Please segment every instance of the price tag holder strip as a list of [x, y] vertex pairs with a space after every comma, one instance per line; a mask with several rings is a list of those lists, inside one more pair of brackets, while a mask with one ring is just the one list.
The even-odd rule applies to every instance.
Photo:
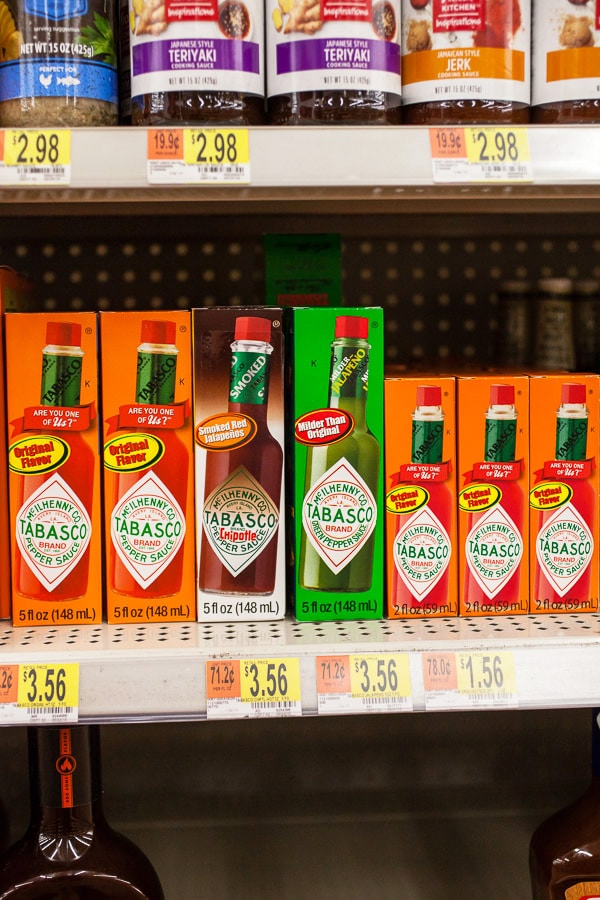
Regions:
[[0, 665], [0, 724], [16, 725], [21, 724], [37, 725], [78, 722], [79, 713], [79, 663], [49, 663], [43, 664]]
[[430, 128], [429, 133], [434, 183], [533, 183], [533, 169], [527, 129], [523, 127], [497, 126], [477, 126], [473, 127], [450, 128], [444, 127]]
[[149, 129], [147, 141], [147, 179], [149, 184], [250, 184], [250, 162], [249, 133], [247, 129], [220, 128], [196, 128], [170, 129]]

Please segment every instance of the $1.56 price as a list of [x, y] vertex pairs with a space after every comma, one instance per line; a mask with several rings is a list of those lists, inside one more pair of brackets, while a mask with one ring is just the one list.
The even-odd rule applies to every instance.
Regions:
[[515, 694], [515, 677], [513, 654], [504, 652], [495, 654], [471, 653], [473, 654], [463, 653], [457, 654], [457, 672], [458, 688], [460, 692], [475, 694]]

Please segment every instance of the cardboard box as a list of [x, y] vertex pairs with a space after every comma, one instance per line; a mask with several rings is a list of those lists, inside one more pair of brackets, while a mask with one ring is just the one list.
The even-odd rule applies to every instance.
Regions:
[[9, 435], [9, 469], [12, 575], [12, 616], [15, 627], [42, 624], [67, 625], [99, 623], [102, 618], [101, 557], [102, 533], [98, 443], [97, 318], [94, 313], [11, 313], [6, 316], [6, 370]]
[[193, 448], [191, 406], [191, 354], [190, 315], [188, 311], [148, 312], [101, 312], [101, 358], [104, 435], [103, 459], [104, 473], [107, 619], [111, 623], [195, 621], [195, 541], [193, 487]]
[[194, 422], [196, 473], [196, 511], [198, 556], [198, 617], [201, 622], [281, 619], [286, 612], [284, 500], [283, 494], [284, 438], [283, 387], [283, 338], [280, 309], [238, 307], [193, 309], [194, 361]]
[[530, 583], [530, 611], [537, 614], [594, 612], [598, 610], [598, 591], [599, 401], [600, 377], [596, 374], [564, 373], [533, 376], [530, 382]]
[[528, 397], [529, 379], [523, 375], [496, 374], [491, 376], [458, 377], [458, 464], [459, 608], [460, 614], [468, 616], [527, 613], [529, 605], [527, 492], [528, 488], [528, 424], [529, 408]]
[[426, 374], [385, 379], [386, 546], [387, 615], [392, 618], [446, 617], [458, 615], [456, 458], [455, 405], [456, 382], [453, 377]]
[[290, 459], [290, 588], [296, 619], [304, 621], [371, 619], [383, 616], [384, 579], [383, 364], [383, 311], [379, 308], [299, 308], [286, 311], [291, 345], [291, 408], [287, 431]]
[[265, 260], [265, 296], [267, 305], [278, 307], [287, 306], [342, 306], [342, 262], [341, 239], [340, 234], [267, 234], [264, 238]]

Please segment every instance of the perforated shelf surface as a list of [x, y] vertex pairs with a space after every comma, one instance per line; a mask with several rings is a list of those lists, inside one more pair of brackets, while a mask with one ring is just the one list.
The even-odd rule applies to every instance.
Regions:
[[[12, 628], [7, 624], [0, 626], [0, 657], [4, 663], [78, 662], [80, 666], [80, 719], [92, 721], [131, 721], [201, 719], [206, 717], [206, 662], [212, 659], [299, 658], [304, 716], [317, 713], [316, 657], [343, 654], [399, 652], [409, 654], [413, 711], [428, 709], [423, 673], [423, 656], [434, 653], [509, 654], [515, 669], [515, 694], [511, 707], [527, 708], [591, 706], [600, 702], [600, 617], [594, 613], [586, 616], [564, 615], [365, 621], [325, 623], [298, 623], [292, 620], [250, 623], [110, 625], [71, 627]], [[450, 709], [473, 709], [473, 701], [458, 694]], [[476, 709], [496, 708], [497, 697], [479, 697]]]

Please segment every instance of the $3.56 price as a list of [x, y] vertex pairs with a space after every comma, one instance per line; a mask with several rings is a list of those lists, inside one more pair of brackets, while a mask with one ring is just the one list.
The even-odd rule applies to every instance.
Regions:
[[292, 658], [286, 659], [260, 659], [243, 661], [240, 667], [241, 695], [242, 700], [253, 702], [299, 702], [301, 698], [299, 660]]
[[356, 696], [398, 696], [405, 697], [410, 696], [411, 691], [408, 654], [384, 654], [370, 654], [350, 656], [350, 677], [352, 694]]
[[78, 688], [79, 672], [77, 664], [65, 664], [47, 665], [25, 665], [20, 667], [18, 690], [18, 705], [29, 707], [74, 707], [78, 705]]

